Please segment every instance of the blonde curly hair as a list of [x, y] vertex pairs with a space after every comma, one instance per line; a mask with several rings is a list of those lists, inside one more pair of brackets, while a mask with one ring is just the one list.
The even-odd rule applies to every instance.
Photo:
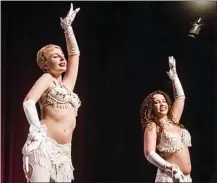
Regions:
[[48, 55], [49, 57], [49, 51], [50, 53], [53, 49], [57, 48], [61, 50], [62, 50], [60, 46], [54, 44], [50, 44], [48, 45], [47, 45], [41, 48], [37, 53], [37, 58], [36, 60], [38, 65], [43, 72], [47, 72], [47, 71], [44, 66], [46, 61], [47, 61]]

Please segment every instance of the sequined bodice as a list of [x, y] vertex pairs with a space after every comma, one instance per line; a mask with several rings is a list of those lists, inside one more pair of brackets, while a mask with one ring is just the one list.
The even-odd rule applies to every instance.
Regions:
[[165, 130], [161, 133], [159, 144], [157, 145], [157, 149], [161, 152], [175, 152], [180, 150], [184, 148], [184, 147], [188, 147], [192, 146], [191, 142], [191, 138], [190, 134], [186, 129], [182, 129], [181, 132], [182, 133], [169, 132]]
[[40, 99], [39, 102], [41, 108], [50, 105], [55, 106], [55, 107], [64, 109], [67, 108], [68, 108], [68, 104], [71, 104], [74, 108], [77, 116], [78, 107], [79, 108], [81, 104], [81, 102], [78, 96], [78, 95], [73, 92], [63, 84], [58, 84], [55, 82], [54, 82], [55, 84], [56, 85], [51, 88], [50, 88], [46, 91], [44, 93]]

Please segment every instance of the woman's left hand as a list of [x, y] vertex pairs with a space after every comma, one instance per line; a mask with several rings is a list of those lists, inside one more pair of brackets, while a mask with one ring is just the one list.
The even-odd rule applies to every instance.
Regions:
[[71, 2], [71, 6], [69, 11], [66, 17], [63, 19], [60, 17], [60, 22], [61, 26], [64, 30], [67, 29], [68, 26], [72, 26], [71, 25], [74, 20], [76, 15], [80, 9], [81, 8], [75, 8], [77, 9], [73, 10], [73, 5]]

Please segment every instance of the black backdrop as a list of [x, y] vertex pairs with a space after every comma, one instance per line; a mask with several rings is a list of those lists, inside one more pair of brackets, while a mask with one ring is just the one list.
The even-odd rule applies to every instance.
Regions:
[[[216, 119], [216, 79], [216, 57], [215, 53], [216, 43], [216, 6], [212, 10], [201, 12], [186, 7], [188, 2], [75, 2], [73, 6], [81, 8], [73, 24], [81, 53], [78, 80], [75, 89], [82, 101], [82, 106], [79, 111], [78, 121], [73, 140], [73, 163], [75, 167], [75, 176], [78, 182], [89, 181], [141, 181], [145, 182], [153, 180], [157, 169], [146, 162], [143, 153], [143, 142], [139, 114], [140, 106], [144, 97], [150, 92], [157, 89], [165, 90], [172, 96], [172, 86], [166, 74], [168, 67], [167, 56], [172, 55], [177, 59], [177, 69], [187, 97], [182, 122], [191, 133], [193, 146], [190, 150], [192, 159], [192, 178], [196, 181], [210, 181], [215, 174], [217, 134]], [[36, 63], [36, 53], [42, 46], [52, 43], [62, 46], [66, 54], [65, 38], [59, 24], [59, 16], [64, 17], [69, 9], [71, 2], [2, 2], [2, 136], [2, 181], [16, 182], [25, 180], [22, 170], [21, 159], [21, 149], [27, 135], [28, 127], [22, 108], [22, 100], [34, 82], [42, 73]], [[205, 27], [197, 39], [188, 38], [187, 34], [191, 26], [189, 21], [193, 21], [201, 15], [205, 16]]]

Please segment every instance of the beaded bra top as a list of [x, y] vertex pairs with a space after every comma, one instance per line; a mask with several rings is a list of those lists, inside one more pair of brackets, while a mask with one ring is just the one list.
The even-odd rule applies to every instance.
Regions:
[[174, 132], [169, 132], [164, 129], [161, 134], [159, 144], [157, 145], [157, 149], [161, 152], [175, 152], [180, 150], [184, 148], [184, 147], [188, 147], [192, 146], [191, 141], [191, 137], [189, 132], [185, 129], [181, 129], [181, 131], [180, 133]]
[[54, 87], [49, 88], [44, 92], [39, 101], [40, 108], [50, 105], [54, 107], [65, 109], [69, 108], [68, 107], [68, 104], [71, 104], [75, 110], [75, 113], [77, 117], [77, 113], [79, 106], [80, 108], [81, 102], [77, 94], [76, 94], [63, 84], [58, 84], [57, 82], [53, 81], [55, 85]]

